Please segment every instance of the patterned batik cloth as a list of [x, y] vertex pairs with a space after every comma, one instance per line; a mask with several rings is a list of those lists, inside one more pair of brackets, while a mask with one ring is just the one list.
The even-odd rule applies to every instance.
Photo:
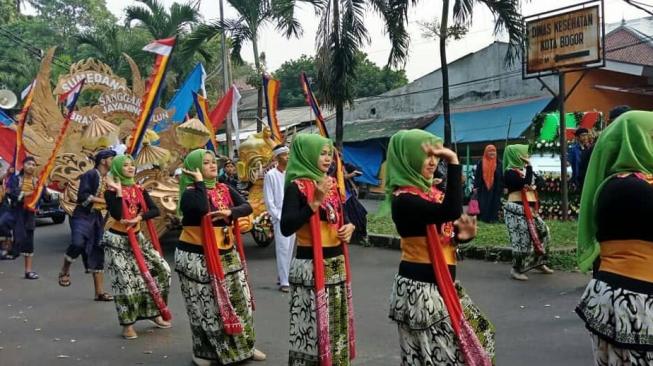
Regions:
[[[138, 267], [127, 236], [106, 231], [103, 237], [102, 244], [105, 249], [106, 268], [111, 278], [111, 285], [120, 324], [124, 326], [132, 324], [139, 320], [146, 319], [152, 319], [160, 316], [160, 312], [151, 296]], [[137, 233], [137, 239], [150, 273], [154, 279], [163, 298], [166, 303], [170, 285], [170, 269], [167, 263], [154, 248], [151, 243], [142, 233]]]
[[[417, 281], [396, 274], [391, 295], [389, 317], [398, 324], [398, 328], [401, 352], [401, 366], [408, 366], [465, 365], [463, 355], [459, 350], [457, 338], [452, 327], [445, 305], [436, 284]], [[495, 346], [495, 328], [473, 302], [460, 285], [456, 282], [456, 290], [462, 306], [465, 318], [474, 330], [481, 344], [494, 362]]]
[[[319, 366], [315, 294], [314, 287], [314, 272], [312, 259], [295, 259], [291, 263], [289, 279], [291, 289], [290, 308], [289, 366]], [[345, 261], [343, 254], [335, 257], [324, 259], [324, 275], [328, 306], [330, 343], [333, 366], [341, 366], [350, 365], [348, 342], [348, 314]]]
[[504, 206], [504, 216], [512, 249], [512, 257], [513, 268], [521, 274], [547, 263], [547, 258], [546, 254], [550, 238], [548, 226], [540, 216], [535, 216], [534, 219], [536, 230], [545, 252], [545, 254], [541, 255], [536, 254], [533, 248], [533, 243], [527, 222], [523, 207], [521, 204], [513, 202], [506, 202]]
[[231, 303], [243, 327], [243, 332], [238, 335], [228, 335], [223, 332], [223, 324], [209, 279], [204, 255], [177, 249], [175, 253], [175, 270], [179, 275], [182, 294], [184, 298], [192, 334], [193, 353], [196, 357], [215, 361], [222, 365], [238, 362], [251, 358], [254, 352], [255, 336], [250, 292], [239, 256], [235, 250], [220, 255], [226, 283]]
[[653, 365], [653, 294], [640, 293], [616, 287], [597, 279], [592, 279], [589, 283], [575, 312], [580, 316], [593, 336], [594, 352], [597, 365]]

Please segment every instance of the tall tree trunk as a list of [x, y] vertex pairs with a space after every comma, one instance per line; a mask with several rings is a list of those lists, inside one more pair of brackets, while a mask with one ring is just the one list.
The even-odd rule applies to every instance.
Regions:
[[451, 147], [452, 140], [451, 131], [449, 96], [449, 88], [448, 67], [446, 53], [446, 45], [448, 26], [449, 0], [443, 0], [443, 4], [440, 28], [440, 36], [439, 41], [441, 65], [442, 85], [442, 100], [444, 120], [444, 143], [446, 147]]
[[[257, 132], [262, 131], [263, 126], [262, 122], [263, 116], [263, 94], [262, 81], [258, 88], [257, 93], [257, 128]], [[257, 35], [255, 32], [252, 40], [254, 56], [254, 60], [257, 76], [261, 77], [263, 71], [261, 67], [260, 60], [260, 55], [258, 50]]]
[[[344, 101], [342, 97], [345, 93], [343, 89], [338, 92], [340, 96], [336, 103], [336, 148], [342, 152], [344, 131]], [[334, 46], [335, 50], [334, 55], [340, 55], [340, 33], [339, 35], [340, 27], [340, 18], [339, 11], [340, 5], [339, 0], [333, 0], [333, 29], [335, 42]], [[345, 81], [346, 75], [336, 75], [334, 80], [337, 80], [336, 87], [340, 88], [345, 88]], [[343, 68], [339, 68], [340, 72], [343, 72]], [[335, 59], [334, 62], [338, 62]]]

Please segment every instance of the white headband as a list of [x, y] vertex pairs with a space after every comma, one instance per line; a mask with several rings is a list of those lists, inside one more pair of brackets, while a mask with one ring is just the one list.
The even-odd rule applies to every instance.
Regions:
[[281, 154], [290, 152], [289, 151], [289, 149], [287, 146], [283, 146], [278, 148], [274, 150], [273, 151], [273, 156], [276, 157]]

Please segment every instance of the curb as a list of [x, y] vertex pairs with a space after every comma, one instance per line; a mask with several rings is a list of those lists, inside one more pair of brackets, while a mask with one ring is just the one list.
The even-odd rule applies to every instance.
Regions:
[[[463, 244], [459, 246], [459, 250], [463, 258], [491, 261], [508, 262], [512, 262], [512, 248], [499, 245], [477, 245]], [[400, 238], [391, 235], [375, 234], [370, 233], [368, 236], [370, 246], [374, 247], [400, 250]], [[576, 248], [555, 248], [549, 253], [549, 257], [554, 257], [562, 255], [571, 255], [575, 256]]]

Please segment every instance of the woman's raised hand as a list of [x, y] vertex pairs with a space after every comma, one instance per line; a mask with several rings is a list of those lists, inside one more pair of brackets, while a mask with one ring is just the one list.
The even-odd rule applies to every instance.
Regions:
[[455, 164], [455, 165], [459, 164], [459, 160], [457, 154], [453, 151], [449, 149], [442, 146], [438, 146], [427, 143], [423, 143], [421, 147], [426, 154], [434, 156], [444, 160], [451, 164]]
[[203, 177], [201, 171], [198, 169], [192, 171], [185, 169], [182, 168], [182, 173], [186, 174], [192, 177], [195, 182], [199, 182], [203, 181]]

